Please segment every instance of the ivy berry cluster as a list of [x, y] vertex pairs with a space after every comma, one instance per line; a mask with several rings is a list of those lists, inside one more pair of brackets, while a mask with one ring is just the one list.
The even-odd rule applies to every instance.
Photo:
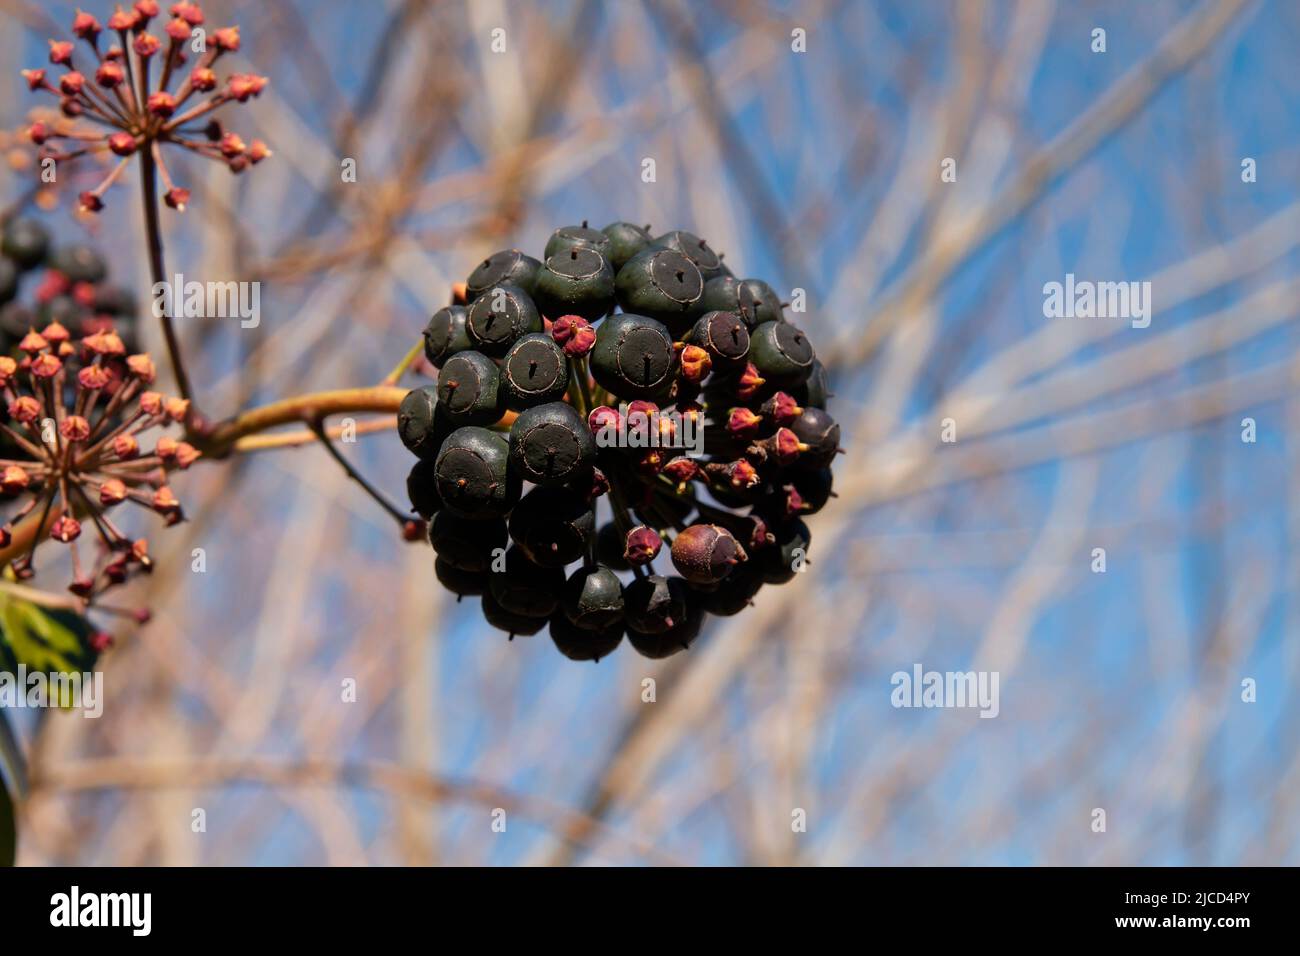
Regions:
[[424, 355], [437, 371], [436, 383], [411, 390], [399, 409], [398, 432], [405, 446], [419, 458], [406, 483], [413, 509], [427, 522], [438, 580], [459, 597], [480, 597], [485, 620], [514, 637], [548, 630], [559, 651], [574, 660], [600, 660], [625, 638], [643, 655], [660, 659], [692, 645], [707, 614], [733, 615], [750, 604], [763, 585], [789, 582], [805, 565], [811, 535], [802, 517], [821, 509], [832, 495], [831, 466], [839, 449], [840, 428], [826, 411], [826, 375], [806, 334], [786, 318], [783, 304], [769, 284], [736, 277], [708, 242], [684, 230], [653, 236], [649, 229], [621, 221], [598, 230], [585, 223], [555, 230], [538, 259], [513, 248], [489, 255], [457, 288], [454, 303], [435, 312], [424, 331]]

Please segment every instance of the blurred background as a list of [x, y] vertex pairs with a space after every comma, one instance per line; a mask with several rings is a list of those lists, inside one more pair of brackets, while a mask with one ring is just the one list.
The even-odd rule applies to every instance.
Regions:
[[[194, 159], [172, 172], [195, 192], [184, 216], [163, 210], [169, 272], [262, 282], [261, 326], [218, 320], [180, 325], [200, 406], [215, 417], [292, 393], [379, 382], [478, 260], [499, 247], [537, 251], [558, 225], [623, 219], [702, 234], [737, 272], [806, 293], [805, 327], [829, 369], [847, 454], [837, 463], [837, 499], [812, 519], [811, 570], [763, 593], [749, 612], [711, 624], [691, 651], [654, 663], [624, 647], [596, 667], [567, 661], [543, 634], [510, 642], [436, 584], [429, 547], [397, 543], [391, 520], [314, 445], [263, 451], [191, 470], [178, 485], [191, 521], [149, 537], [159, 568], [131, 594], [155, 613], [104, 658], [105, 716], [14, 713], [33, 784], [21, 811], [19, 864], [1295, 864], [1300, 861], [1300, 580], [1300, 328], [1300, 6], [1275, 2], [743, 2], [231, 2], [205, 2], [210, 23], [241, 25], [240, 68], [270, 76], [268, 92], [227, 117], [232, 129], [267, 140], [275, 157], [242, 177]], [[64, 240], [93, 240], [143, 299], [149, 285], [134, 172], [109, 192], [98, 218], [74, 216], [75, 194], [100, 178], [92, 167], [35, 196], [33, 151], [8, 136], [0, 203], [25, 203]], [[17, 70], [44, 63], [47, 36], [66, 36], [73, 4], [0, 0], [0, 122], [16, 132], [36, 105]], [[890, 676], [917, 663], [932, 671], [997, 670], [1001, 711], [894, 709]], [[1153, 321], [1043, 317], [1043, 285], [1078, 279], [1152, 282]], [[342, 449], [375, 483], [400, 500], [412, 458], [387, 428]], [[340, 182], [342, 159], [356, 159], [357, 183]], [[206, 810], [206, 833], [191, 832], [193, 809]]]

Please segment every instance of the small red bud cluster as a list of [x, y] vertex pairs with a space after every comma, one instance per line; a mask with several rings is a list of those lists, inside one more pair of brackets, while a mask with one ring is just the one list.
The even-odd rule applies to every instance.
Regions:
[[[162, 147], [169, 144], [222, 163], [236, 174], [272, 155], [267, 145], [257, 138], [247, 143], [236, 134], [224, 132], [212, 114], [230, 101], [244, 103], [263, 92], [267, 77], [238, 73], [228, 76], [223, 88], [213, 67], [223, 55], [239, 51], [239, 27], [227, 27], [202, 34], [205, 47], [191, 66], [189, 61], [206, 17], [198, 2], [173, 2], [165, 19], [157, 0], [137, 0], [130, 7], [117, 6], [105, 23], [79, 9], [73, 19], [71, 33], [88, 48], [80, 54], [72, 41], [50, 40], [49, 63], [63, 70], [55, 83], [43, 67], [21, 71], [29, 89], [46, 91], [57, 97], [65, 117], [90, 119], [94, 125], [56, 129], [44, 122], [33, 123], [27, 132], [32, 142], [41, 147], [42, 156], [62, 161], [107, 150], [120, 158], [100, 184], [80, 194], [81, 209], [90, 212], [102, 211], [104, 193], [119, 178], [131, 157], [144, 151], [158, 167], [167, 206], [182, 212], [189, 201], [190, 191], [173, 183]], [[79, 57], [85, 56], [85, 73]]]

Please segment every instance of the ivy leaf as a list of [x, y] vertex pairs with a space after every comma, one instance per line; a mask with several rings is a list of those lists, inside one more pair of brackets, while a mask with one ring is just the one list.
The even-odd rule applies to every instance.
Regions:
[[84, 618], [68, 610], [45, 608], [0, 590], [0, 670], [16, 671], [17, 664], [22, 663], [31, 671], [74, 673], [89, 670], [97, 656], [90, 645], [90, 626]]
[[13, 867], [16, 857], [17, 831], [14, 804], [10, 791], [11, 785], [16, 792], [25, 786], [25, 770], [22, 755], [4, 712], [0, 710], [0, 867]]

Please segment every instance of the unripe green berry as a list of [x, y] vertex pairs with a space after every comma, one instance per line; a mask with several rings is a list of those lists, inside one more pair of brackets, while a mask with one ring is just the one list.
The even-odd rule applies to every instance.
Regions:
[[703, 278], [695, 264], [682, 253], [669, 249], [648, 247], [628, 261], [618, 272], [616, 282], [618, 300], [625, 312], [649, 316], [683, 331], [701, 311], [700, 302], [704, 287]]
[[554, 232], [548, 240], [544, 250], [544, 259], [582, 247], [592, 248], [608, 259], [612, 248], [611, 240], [603, 231], [590, 228], [585, 221], [581, 225], [561, 227]]
[[407, 449], [422, 459], [431, 460], [436, 457], [443, 441], [454, 428], [444, 409], [439, 408], [436, 386], [426, 386], [412, 390], [407, 394], [399, 406], [397, 427], [400, 438]]
[[787, 387], [801, 385], [811, 374], [815, 357], [811, 343], [800, 329], [786, 322], [766, 322], [756, 327], [751, 334], [749, 359], [770, 387]]
[[562, 568], [546, 567], [533, 563], [519, 547], [513, 547], [506, 553], [504, 570], [492, 572], [489, 583], [490, 592], [499, 605], [510, 613], [532, 618], [547, 618], [556, 610], [565, 579]]
[[509, 634], [511, 639], [517, 636], [531, 636], [537, 633], [547, 624], [548, 620], [546, 616], [537, 617], [517, 614], [502, 607], [490, 590], [482, 595], [481, 604], [485, 620], [492, 626]]
[[672, 383], [674, 364], [673, 339], [667, 327], [652, 318], [625, 313], [611, 316], [598, 327], [596, 342], [590, 357], [592, 374], [597, 383], [620, 398], [653, 400], [664, 396]]
[[526, 293], [531, 294], [541, 262], [514, 249], [495, 252], [476, 267], [467, 280], [467, 299], [472, 303], [493, 287], [504, 285], [520, 288]]
[[608, 261], [597, 248], [590, 246], [573, 246], [549, 256], [538, 274], [535, 291], [537, 305], [545, 315], [553, 319], [568, 314], [578, 315], [590, 321], [595, 321], [611, 311], [615, 304], [615, 274]]
[[693, 262], [706, 282], [710, 279], [722, 274], [723, 269], [721, 256], [708, 246], [706, 241], [686, 231], [678, 230], [661, 235], [652, 241], [655, 246], [673, 250], [680, 253]]
[[49, 246], [49, 233], [38, 221], [27, 218], [15, 218], [6, 223], [0, 241], [0, 249], [5, 257], [9, 258], [19, 270], [25, 271], [36, 267], [45, 259]]
[[595, 528], [595, 510], [579, 493], [565, 487], [546, 488], [538, 486], [526, 493], [510, 514], [509, 531], [511, 537], [535, 563], [545, 566], [563, 567], [584, 557]]
[[751, 329], [765, 322], [774, 321], [779, 322], [784, 320], [780, 298], [767, 283], [756, 279], [738, 279], [732, 276], [717, 276], [706, 282], [701, 301], [701, 307], [707, 310], [732, 311], [737, 312]]
[[562, 399], [567, 389], [569, 380], [567, 356], [551, 336], [539, 332], [526, 335], [516, 341], [507, 352], [501, 368], [502, 378], [506, 393], [506, 402], [509, 408], [518, 410]]
[[610, 245], [607, 256], [616, 273], [633, 257], [651, 244], [652, 240], [646, 229], [627, 222], [615, 222], [605, 227], [602, 231], [609, 237]]
[[445, 509], [437, 512], [430, 523], [428, 537], [438, 559], [459, 570], [480, 573], [484, 573], [490, 570], [496, 552], [507, 545], [506, 523], [501, 518], [475, 519], [464, 518]]

